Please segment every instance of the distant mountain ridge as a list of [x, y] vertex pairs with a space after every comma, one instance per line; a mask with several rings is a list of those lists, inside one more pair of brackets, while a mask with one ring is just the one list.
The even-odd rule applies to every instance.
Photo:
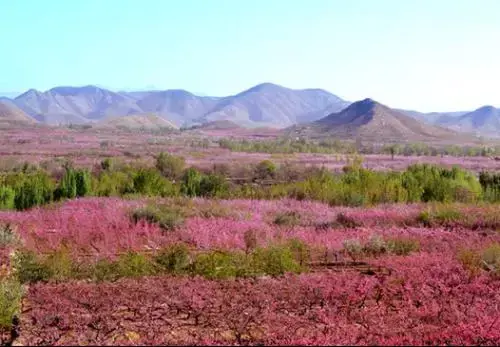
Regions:
[[177, 127], [193, 125], [222, 120], [230, 120], [242, 126], [251, 127], [267, 126], [281, 128], [300, 122], [310, 121], [308, 114], [312, 115], [327, 107], [340, 110], [350, 103], [324, 90], [316, 89], [295, 90], [269, 83], [263, 83], [235, 95], [224, 97], [214, 97], [198, 96], [184, 90], [149, 91], [133, 92], [114, 92], [94, 86], [72, 87], [57, 87], [44, 92], [31, 89], [12, 100], [21, 109], [39, 122], [52, 125], [82, 124], [99, 122], [108, 117], [147, 114], [154, 114], [171, 122]]
[[[121, 126], [142, 124], [157, 125], [169, 124], [177, 128], [185, 128], [220, 121], [230, 121], [241, 127], [253, 128], [266, 127], [282, 129], [295, 125], [311, 123], [347, 108], [352, 103], [322, 89], [292, 89], [270, 83], [262, 83], [234, 95], [219, 97], [199, 96], [185, 90], [143, 91], [116, 92], [90, 85], [79, 87], [64, 86], [56, 87], [44, 92], [31, 89], [13, 99], [0, 98], [1, 103], [13, 106], [24, 113], [39, 123], [50, 125], [91, 124], [99, 124], [112, 117], [137, 116], [123, 121], [115, 120], [107, 125], [117, 124]], [[485, 106], [473, 111], [424, 113], [416, 111], [398, 109], [392, 110], [425, 124], [449, 128], [461, 132], [466, 132], [489, 137], [500, 137], [499, 110], [491, 106]], [[166, 121], [168, 123], [159, 122], [153, 115]]]

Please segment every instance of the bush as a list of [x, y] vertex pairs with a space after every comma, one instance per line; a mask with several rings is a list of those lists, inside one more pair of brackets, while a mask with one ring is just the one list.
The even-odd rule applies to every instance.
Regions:
[[110, 173], [106, 172], [101, 174], [95, 182], [94, 192], [98, 196], [120, 196], [129, 193], [134, 192], [134, 185], [133, 178], [126, 173], [122, 172], [112, 172]]
[[246, 253], [248, 253], [256, 248], [258, 244], [256, 231], [254, 229], [250, 229], [245, 231], [244, 236], [245, 249]]
[[411, 252], [415, 252], [419, 251], [420, 247], [418, 240], [416, 240], [405, 238], [391, 238], [386, 241], [387, 246], [387, 250], [392, 254], [399, 255], [401, 256], [410, 254]]
[[1, 186], [0, 187], [0, 209], [11, 209], [15, 208], [15, 191], [11, 187]]
[[91, 186], [91, 176], [89, 171], [85, 170], [78, 170], [75, 172], [76, 188], [76, 196], [79, 197], [83, 197], [88, 195], [91, 194], [92, 187]]
[[56, 200], [64, 198], [72, 199], [76, 197], [82, 197], [90, 194], [92, 189], [91, 184], [91, 177], [90, 173], [86, 170], [75, 170], [70, 165], [66, 165], [64, 174], [59, 185], [54, 194]]
[[191, 258], [189, 250], [187, 246], [183, 244], [176, 244], [161, 250], [154, 258], [156, 263], [162, 270], [178, 274], [187, 271], [191, 263]]
[[481, 257], [485, 268], [490, 271], [491, 271], [497, 274], [500, 274], [500, 244], [496, 243], [494, 243], [484, 250]]
[[43, 172], [39, 172], [25, 177], [16, 188], [16, 194], [14, 202], [15, 208], [19, 210], [23, 210], [52, 201], [54, 188], [54, 184], [48, 175]]
[[48, 273], [48, 278], [52, 279], [59, 282], [67, 280], [76, 277], [73, 260], [72, 259], [70, 253], [67, 249], [60, 248], [46, 257], [42, 262], [41, 260], [41, 265]]
[[171, 180], [179, 179], [182, 175], [185, 166], [185, 162], [184, 158], [174, 156], [167, 153], [161, 152], [157, 157], [155, 167], [159, 170], [162, 175]]
[[228, 184], [224, 177], [219, 175], [210, 174], [201, 178], [199, 195], [205, 197], [220, 197], [228, 191]]
[[283, 275], [288, 272], [297, 273], [301, 272], [302, 269], [299, 263], [295, 258], [291, 248], [287, 245], [271, 245], [265, 248], [256, 248], [252, 254], [252, 261], [253, 267], [257, 273], [262, 273], [273, 276]]
[[212, 201], [208, 203], [204, 204], [195, 211], [195, 207], [190, 207], [194, 210], [194, 215], [196, 215], [205, 218], [226, 218], [235, 217], [237, 214], [232, 210], [228, 207], [223, 206], [216, 202]]
[[52, 274], [51, 271], [35, 253], [31, 251], [23, 250], [17, 250], [12, 259], [12, 268], [13, 272], [18, 280], [22, 283], [31, 283], [41, 281], [45, 282], [49, 280]]
[[143, 195], [150, 196], [163, 196], [161, 197], [171, 196], [175, 195], [175, 190], [171, 182], [167, 181], [164, 177], [162, 177], [158, 171], [154, 169], [139, 169], [133, 177], [133, 192]]
[[197, 255], [194, 261], [193, 268], [194, 273], [210, 279], [222, 279], [236, 277], [238, 269], [234, 261], [234, 256], [231, 252], [211, 251], [210, 252]]
[[458, 210], [452, 208], [446, 207], [438, 207], [433, 209], [429, 209], [420, 213], [417, 218], [417, 221], [421, 223], [426, 227], [447, 226], [452, 226], [460, 222], [464, 218], [462, 212]]
[[112, 159], [110, 158], [106, 158], [101, 161], [100, 166], [103, 171], [112, 171], [114, 167], [114, 163]]
[[282, 226], [296, 226], [300, 225], [301, 221], [301, 216], [298, 212], [294, 211], [288, 211], [286, 212], [277, 214], [273, 221], [274, 224]]
[[62, 178], [58, 188], [56, 191], [55, 196], [56, 200], [64, 198], [72, 199], [77, 196], [77, 192], [76, 173], [70, 166], [65, 166], [65, 172]]
[[482, 251], [467, 249], [461, 250], [458, 255], [459, 260], [466, 269], [473, 275], [478, 274], [481, 269], [483, 269], [490, 272], [496, 276], [500, 275], [500, 244], [494, 243]]
[[139, 253], [132, 252], [128, 252], [118, 258], [116, 268], [119, 277], [139, 277], [143, 276], [152, 275], [156, 272], [153, 264], [150, 259], [143, 255]]
[[348, 239], [343, 242], [343, 248], [346, 253], [354, 260], [357, 260], [363, 253], [363, 248], [359, 240], [355, 239]]
[[305, 267], [307, 264], [311, 259], [311, 252], [309, 246], [301, 240], [293, 238], [288, 241], [288, 246], [290, 249], [293, 255], [294, 259], [298, 262], [301, 267]]
[[200, 187], [203, 175], [199, 171], [194, 168], [188, 168], [185, 172], [182, 178], [181, 189], [181, 193], [190, 197], [195, 197], [200, 196], [201, 192], [201, 188]]
[[19, 282], [13, 279], [4, 279], [0, 281], [0, 328], [11, 328], [13, 323], [14, 317], [20, 314], [21, 306], [21, 301], [23, 294], [22, 286]]
[[462, 264], [467, 271], [472, 275], [476, 275], [481, 271], [482, 265], [481, 255], [477, 252], [473, 250], [467, 249], [459, 250], [458, 259]]
[[98, 282], [105, 281], [114, 281], [120, 278], [118, 262], [114, 262], [106, 259], [99, 259], [91, 268], [89, 277]]
[[342, 226], [348, 228], [353, 228], [360, 227], [363, 225], [362, 224], [354, 219], [354, 218], [347, 215], [341, 212], [342, 213], [338, 213], [336, 218], [336, 222]]
[[137, 223], [141, 220], [144, 220], [150, 223], [157, 223], [161, 229], [166, 231], [173, 230], [179, 226], [183, 225], [185, 219], [184, 215], [180, 209], [159, 208], [157, 207], [150, 206], [138, 209], [132, 212], [131, 216], [134, 222]]
[[377, 235], [372, 235], [364, 246], [363, 248], [363, 252], [373, 256], [377, 256], [383, 254], [387, 252], [387, 245], [385, 241], [381, 236]]
[[0, 225], [0, 248], [3, 248], [11, 246], [16, 244], [19, 242], [19, 238], [10, 224], [6, 224], [4, 225]]
[[262, 161], [256, 166], [255, 171], [255, 178], [258, 179], [274, 179], [277, 173], [277, 168], [275, 164], [271, 161], [269, 160], [266, 160]]

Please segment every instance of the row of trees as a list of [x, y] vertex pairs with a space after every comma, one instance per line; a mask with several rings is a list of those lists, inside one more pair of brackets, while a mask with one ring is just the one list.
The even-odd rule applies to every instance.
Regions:
[[289, 139], [262, 141], [220, 139], [219, 146], [232, 151], [245, 152], [276, 153], [305, 153], [348, 154], [358, 153], [369, 154], [386, 154], [412, 156], [417, 155], [436, 156], [440, 155], [459, 156], [490, 156], [500, 154], [500, 147], [474, 146], [459, 146], [453, 145], [436, 147], [424, 143], [400, 144], [390, 144], [381, 146], [364, 144], [337, 140], [325, 140], [317, 142], [304, 139], [293, 140]]
[[[254, 166], [252, 170], [251, 180], [246, 182], [232, 182], [224, 171], [216, 167], [210, 172], [203, 172], [193, 167], [186, 168], [184, 159], [163, 153], [157, 156], [155, 167], [134, 167], [128, 166], [116, 168], [111, 159], [102, 160], [99, 171], [92, 173], [85, 169], [76, 169], [69, 165], [65, 165], [61, 177], [57, 178], [40, 169], [29, 168], [25, 171], [7, 173], [0, 177], [0, 208], [21, 210], [63, 199], [70, 199], [87, 196], [122, 196], [129, 195], [170, 197], [177, 196], [220, 198], [249, 198], [260, 199], [291, 198], [317, 200], [327, 202], [333, 205], [369, 205], [379, 203], [433, 201], [451, 202], [455, 201], [472, 202], [484, 199], [490, 201], [500, 201], [500, 174], [482, 173], [479, 178], [464, 170], [457, 168], [450, 169], [424, 164], [414, 165], [402, 172], [379, 172], [362, 168], [360, 157], [345, 167], [343, 174], [335, 174], [324, 169], [311, 169], [284, 181], [277, 180], [286, 175], [292, 177], [294, 173], [288, 166], [276, 166], [272, 161], [266, 160]], [[271, 184], [262, 186], [256, 179], [270, 180]]]

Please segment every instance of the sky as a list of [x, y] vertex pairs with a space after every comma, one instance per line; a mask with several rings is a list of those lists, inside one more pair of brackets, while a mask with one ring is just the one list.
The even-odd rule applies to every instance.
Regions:
[[0, 0], [0, 41], [3, 45], [0, 56], [0, 94], [12, 96], [32, 88], [44, 91], [56, 86], [72, 86], [95, 85], [115, 90], [184, 89], [200, 94], [218, 96], [235, 94], [262, 82], [271, 82], [295, 89], [322, 88], [352, 102], [369, 97], [392, 107], [411, 109], [427, 112], [438, 111], [472, 110], [483, 105], [500, 106], [500, 0], [490, 0], [191, 0]]

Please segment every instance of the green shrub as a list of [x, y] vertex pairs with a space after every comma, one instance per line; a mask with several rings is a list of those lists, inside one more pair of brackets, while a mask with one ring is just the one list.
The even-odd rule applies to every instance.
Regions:
[[150, 223], [154, 223], [158, 224], [160, 228], [166, 231], [173, 230], [179, 227], [184, 224], [185, 217], [181, 209], [158, 208], [160, 207], [147, 206], [149, 207], [137, 209], [133, 211], [131, 216], [134, 222], [137, 223], [141, 220], [144, 220]]
[[270, 179], [275, 178], [275, 177], [277, 173], [277, 168], [275, 164], [271, 161], [269, 160], [266, 160], [262, 161], [256, 166], [255, 171], [255, 178], [260, 179]]
[[114, 262], [107, 259], [99, 259], [92, 267], [91, 265], [89, 277], [94, 280], [99, 282], [106, 281], [114, 281], [120, 278], [120, 270], [118, 264], [118, 262]]
[[462, 264], [467, 271], [473, 276], [478, 274], [483, 266], [481, 256], [479, 252], [469, 249], [461, 249], [458, 254], [458, 259]]
[[244, 236], [245, 249], [246, 253], [250, 253], [249, 252], [254, 250], [257, 246], [258, 245], [257, 234], [256, 230], [252, 229], [249, 229], [245, 231]]
[[420, 213], [417, 218], [417, 221], [421, 223], [426, 227], [445, 226], [449, 226], [459, 222], [464, 218], [462, 212], [458, 210], [452, 208], [446, 207], [437, 207], [433, 209], [431, 208], [427, 210]]
[[236, 216], [235, 212], [228, 207], [222, 205], [213, 201], [211, 201], [198, 207], [191, 207], [192, 211], [194, 212], [193, 215], [198, 216], [205, 218], [228, 218]]
[[387, 245], [385, 241], [381, 236], [377, 235], [372, 235], [363, 247], [363, 252], [365, 253], [373, 256], [377, 256], [383, 254], [387, 252]]
[[181, 189], [181, 193], [187, 196], [192, 197], [196, 197], [201, 195], [201, 189], [200, 187], [203, 176], [199, 171], [194, 168], [188, 168], [184, 173], [182, 178]]
[[9, 223], [8, 223], [4, 225], [0, 225], [0, 248], [8, 247], [17, 244], [20, 240], [19, 238], [12, 227]]
[[286, 211], [288, 212], [278, 213], [276, 216], [273, 221], [274, 224], [281, 226], [296, 226], [300, 225], [301, 221], [301, 216], [298, 212], [294, 211]]
[[256, 248], [252, 254], [252, 263], [255, 272], [275, 276], [282, 275], [288, 272], [297, 273], [303, 271], [299, 263], [294, 257], [292, 249], [287, 245], [271, 245], [264, 248]]
[[54, 184], [49, 176], [43, 172], [39, 172], [27, 176], [25, 176], [16, 188], [16, 195], [14, 201], [15, 208], [19, 210], [23, 210], [52, 201], [54, 188]]
[[163, 249], [154, 257], [156, 264], [164, 271], [175, 273], [182, 273], [188, 270], [191, 263], [191, 258], [189, 250], [187, 246], [183, 244], [176, 244]]
[[134, 185], [133, 178], [125, 172], [105, 172], [100, 175], [94, 182], [95, 186], [93, 190], [97, 196], [120, 196], [129, 193], [134, 192]]
[[362, 225], [363, 224], [357, 221], [352, 217], [345, 214], [341, 212], [337, 214], [336, 219], [336, 223], [337, 223], [344, 227], [348, 228], [352, 228], [361, 227]]
[[72, 167], [66, 165], [65, 172], [62, 178], [58, 188], [56, 191], [55, 198], [57, 199], [66, 198], [71, 199], [76, 197], [77, 193], [76, 174]]
[[305, 267], [310, 260], [311, 258], [311, 251], [308, 245], [303, 241], [299, 239], [293, 238], [288, 241], [288, 246], [290, 249], [294, 258], [299, 264], [301, 267]]
[[200, 188], [199, 194], [200, 196], [209, 197], [220, 197], [228, 191], [228, 184], [223, 176], [211, 174], [201, 178], [200, 185], [199, 190]]
[[419, 251], [420, 247], [419, 241], [407, 238], [391, 238], [387, 240], [387, 249], [391, 254], [400, 255], [407, 255], [413, 252]]
[[60, 248], [49, 255], [41, 261], [41, 266], [48, 271], [48, 277], [58, 282], [70, 279], [76, 277], [73, 260], [72, 259], [70, 253], [67, 249]]
[[175, 190], [173, 187], [172, 183], [165, 179], [157, 170], [153, 169], [139, 169], [133, 177], [133, 192], [143, 195], [150, 196], [160, 196], [164, 197], [169, 196], [173, 196]]
[[459, 252], [458, 257], [459, 260], [466, 269], [473, 275], [478, 274], [481, 269], [488, 271], [496, 276], [500, 275], [500, 244], [494, 243], [481, 251], [469, 249], [464, 249]]
[[234, 261], [234, 256], [231, 252], [213, 251], [197, 255], [194, 261], [193, 268], [194, 274], [200, 275], [210, 279], [222, 279], [236, 277], [238, 270], [237, 265]]
[[132, 252], [128, 252], [120, 256], [116, 262], [117, 262], [116, 270], [118, 271], [119, 277], [139, 277], [143, 276], [152, 275], [156, 272], [153, 264], [151, 260], [143, 254]]
[[17, 280], [13, 279], [2, 279], [0, 282], [0, 328], [11, 328], [12, 326], [14, 317], [20, 314], [21, 306], [21, 302], [23, 294], [22, 286]]
[[12, 259], [12, 266], [13, 272], [18, 280], [22, 283], [31, 283], [41, 281], [48, 281], [52, 275], [51, 271], [35, 253], [31, 251], [23, 250], [17, 250]]
[[15, 208], [15, 192], [13, 188], [6, 186], [0, 186], [0, 209], [11, 209]]
[[91, 194], [92, 189], [91, 184], [91, 176], [89, 171], [85, 170], [78, 170], [75, 172], [76, 190], [76, 196], [79, 197], [83, 197], [88, 195]]
[[171, 180], [175, 180], [180, 178], [185, 166], [185, 162], [184, 158], [174, 156], [167, 153], [162, 152], [157, 156], [155, 165], [156, 169], [160, 171], [162, 175]]
[[500, 274], [500, 244], [498, 243], [494, 243], [484, 250], [481, 257], [483, 262], [484, 267], [488, 270], [493, 272], [496, 274]]
[[106, 158], [101, 161], [100, 166], [103, 171], [112, 171], [114, 167], [114, 161], [110, 158]]
[[358, 259], [362, 256], [363, 252], [363, 248], [359, 240], [357, 239], [349, 239], [344, 241], [343, 242], [343, 248], [346, 253], [354, 260]]

